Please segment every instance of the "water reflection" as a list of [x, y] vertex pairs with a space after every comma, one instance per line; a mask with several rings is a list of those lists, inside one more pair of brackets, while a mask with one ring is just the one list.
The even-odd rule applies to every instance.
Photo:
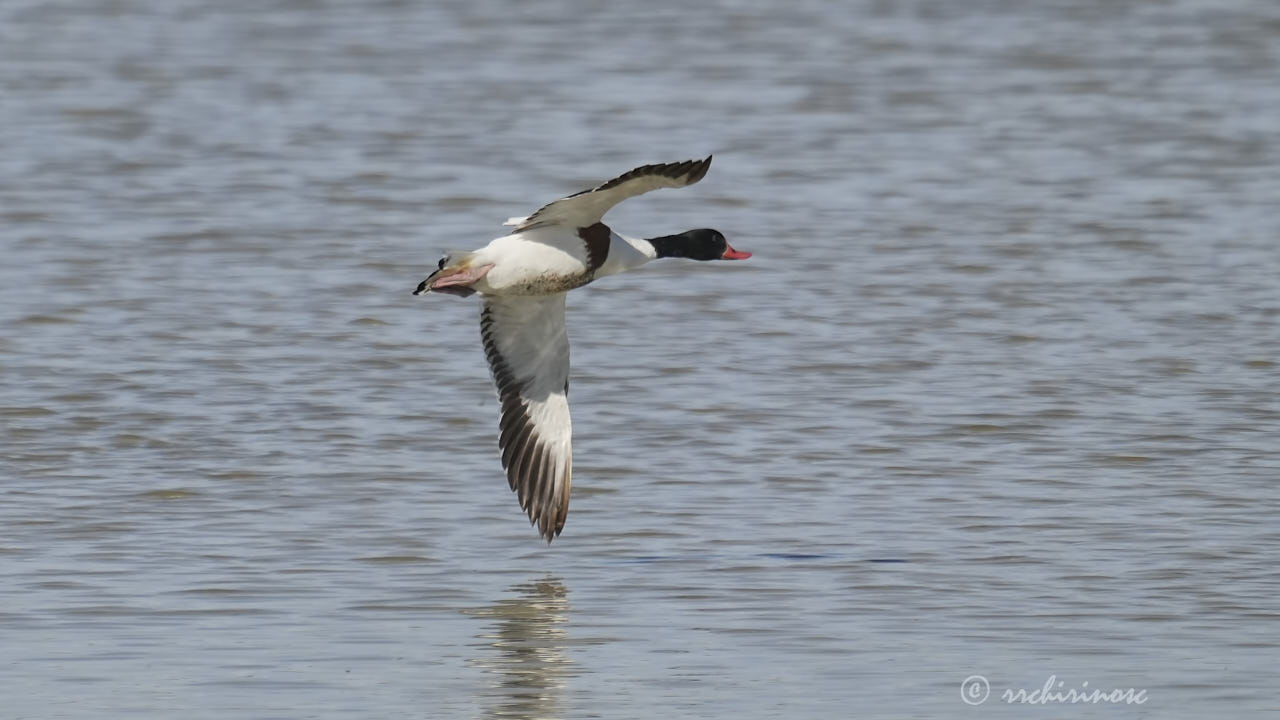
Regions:
[[487, 716], [495, 718], [515, 718], [540, 719], [562, 717], [564, 710], [564, 691], [571, 661], [566, 654], [568, 635], [566, 628], [570, 607], [565, 586], [558, 578], [550, 577], [537, 581], [514, 586], [510, 589], [517, 597], [501, 600], [489, 607], [471, 611], [476, 617], [494, 617], [494, 621], [480, 637], [484, 648], [491, 648], [473, 663], [491, 673], [491, 693]]

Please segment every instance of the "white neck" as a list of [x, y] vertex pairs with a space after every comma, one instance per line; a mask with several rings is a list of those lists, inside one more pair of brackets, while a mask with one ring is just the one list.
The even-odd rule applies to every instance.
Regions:
[[624, 272], [635, 269], [657, 258], [657, 252], [651, 243], [644, 239], [625, 237], [615, 232], [611, 236], [611, 242], [608, 256], [605, 262], [595, 273], [596, 277]]

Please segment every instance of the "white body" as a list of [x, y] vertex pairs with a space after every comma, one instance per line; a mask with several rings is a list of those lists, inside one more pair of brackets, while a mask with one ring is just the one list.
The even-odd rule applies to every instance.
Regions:
[[469, 287], [485, 295], [542, 295], [566, 291], [586, 284], [597, 278], [635, 269], [656, 258], [656, 251], [647, 240], [627, 238], [611, 231], [608, 254], [603, 264], [589, 273], [587, 250], [581, 238], [571, 229], [560, 226], [544, 226], [496, 238], [486, 246], [472, 253], [468, 261], [474, 266], [492, 265], [492, 269]]

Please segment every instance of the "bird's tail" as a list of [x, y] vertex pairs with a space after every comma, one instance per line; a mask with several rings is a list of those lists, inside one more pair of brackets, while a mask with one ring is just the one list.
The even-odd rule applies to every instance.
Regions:
[[473, 282], [487, 272], [487, 267], [477, 273], [472, 264], [476, 253], [469, 251], [448, 251], [439, 261], [437, 269], [419, 284], [412, 294], [421, 295], [432, 291], [463, 296], [473, 295], [475, 291], [459, 283], [469, 279]]

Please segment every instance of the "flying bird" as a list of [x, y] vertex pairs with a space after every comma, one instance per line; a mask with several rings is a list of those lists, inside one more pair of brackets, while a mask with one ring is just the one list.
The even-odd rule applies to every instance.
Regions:
[[658, 258], [687, 258], [695, 260], [738, 260], [752, 256], [731, 247], [719, 231], [703, 228], [672, 235], [642, 239], [619, 235], [601, 221], [604, 215], [621, 201], [656, 189], [685, 187], [700, 181], [708, 171], [712, 158], [641, 166], [593, 188], [553, 201], [526, 217], [510, 218], [505, 224], [514, 229], [477, 250], [448, 252], [438, 263], [438, 268], [419, 284], [413, 294], [444, 293], [466, 297], [478, 292], [483, 298], [480, 321], [483, 346], [500, 401], [499, 448], [509, 484], [529, 518], [549, 544], [562, 531], [567, 516], [571, 482], [571, 424], [568, 403], [569, 343], [565, 325], [565, 294], [600, 277], [635, 269]]

